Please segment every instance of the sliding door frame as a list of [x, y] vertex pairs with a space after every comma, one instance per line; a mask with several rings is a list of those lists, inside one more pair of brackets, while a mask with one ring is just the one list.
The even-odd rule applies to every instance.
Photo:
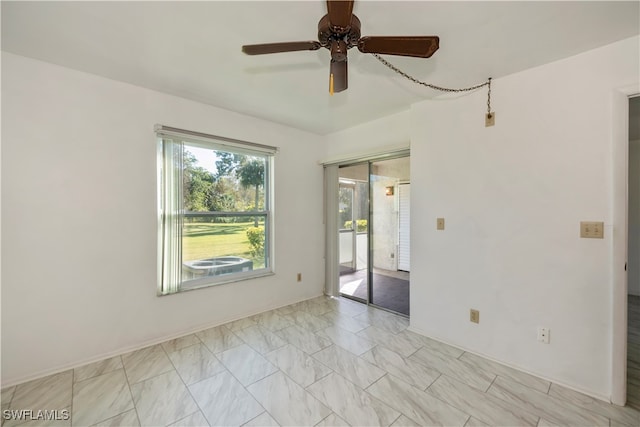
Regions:
[[[323, 163], [325, 174], [325, 270], [325, 294], [336, 297], [340, 296], [339, 271], [339, 235], [340, 231], [338, 221], [339, 168], [364, 164], [368, 164], [368, 174], [367, 178], [369, 203], [368, 204], [367, 232], [368, 248], [367, 272], [368, 284], [366, 304], [377, 308], [404, 316], [402, 313], [398, 313], [372, 303], [373, 256], [373, 241], [372, 202], [371, 198], [372, 194], [371, 184], [372, 164], [378, 161], [407, 157], [411, 158], [409, 148], [359, 157], [352, 157], [347, 159]], [[356, 298], [352, 299], [359, 302], [362, 300]]]

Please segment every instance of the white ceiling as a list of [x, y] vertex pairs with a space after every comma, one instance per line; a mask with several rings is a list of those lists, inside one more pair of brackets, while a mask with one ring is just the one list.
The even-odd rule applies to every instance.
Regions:
[[[407, 109], [413, 103], [440, 94], [402, 79], [370, 56], [353, 49], [349, 51], [349, 90], [332, 96], [328, 93], [329, 53], [325, 50], [246, 57], [239, 48], [244, 44], [317, 39], [317, 21], [327, 12], [325, 2], [316, 1], [150, 2], [2, 2], [2, 50], [123, 81], [321, 134], [326, 134]], [[640, 2], [586, 1], [548, 2], [357, 1], [354, 10], [362, 22], [362, 35], [439, 35], [441, 49], [430, 59], [385, 57], [409, 74], [434, 84], [453, 87], [477, 84], [490, 76], [496, 78], [614, 42], [640, 33]]]

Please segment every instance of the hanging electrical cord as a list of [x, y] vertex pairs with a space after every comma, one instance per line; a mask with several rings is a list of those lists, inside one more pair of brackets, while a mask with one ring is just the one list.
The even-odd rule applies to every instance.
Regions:
[[411, 76], [399, 69], [376, 53], [372, 53], [373, 56], [384, 65], [393, 71], [411, 81], [414, 83], [439, 91], [456, 93], [461, 92], [470, 92], [486, 86], [488, 87], [487, 98], [487, 113], [486, 117], [488, 121], [494, 119], [494, 114], [491, 110], [491, 82], [492, 78], [488, 78], [487, 81], [473, 86], [462, 88], [448, 88], [435, 85], [421, 81]]

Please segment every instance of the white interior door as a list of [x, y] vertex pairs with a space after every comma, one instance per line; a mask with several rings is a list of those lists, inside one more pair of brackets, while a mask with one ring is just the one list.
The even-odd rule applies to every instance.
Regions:
[[410, 184], [401, 184], [398, 186], [399, 200], [399, 230], [398, 253], [398, 270], [410, 271]]

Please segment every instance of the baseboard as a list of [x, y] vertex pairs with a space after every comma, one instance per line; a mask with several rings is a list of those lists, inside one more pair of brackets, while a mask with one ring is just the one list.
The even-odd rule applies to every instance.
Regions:
[[574, 385], [566, 383], [560, 380], [554, 379], [541, 374], [495, 358], [489, 355], [484, 354], [450, 342], [440, 337], [434, 336], [410, 325], [407, 330], [434, 340], [458, 349], [484, 358], [491, 361], [519, 371], [558, 385], [608, 403], [611, 403], [610, 396], [603, 395], [586, 390]]
[[195, 333], [207, 329], [223, 325], [231, 322], [262, 313], [280, 308], [323, 295], [322, 293], [311, 297], [296, 300], [280, 305], [260, 308], [261, 309], [216, 322], [204, 324], [178, 333], [152, 339], [130, 346], [123, 347], [116, 350], [99, 355], [77, 361], [50, 369], [43, 370], [27, 376], [6, 381], [1, 386], [2, 389], [66, 371], [110, 358], [118, 356], [171, 340]]

